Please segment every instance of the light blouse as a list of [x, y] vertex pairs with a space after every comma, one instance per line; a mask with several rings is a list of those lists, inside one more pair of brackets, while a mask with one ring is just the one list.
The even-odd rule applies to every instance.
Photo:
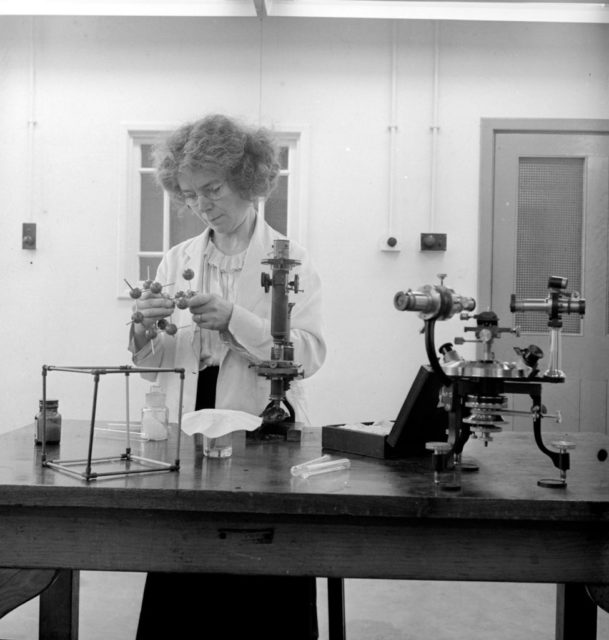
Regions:
[[[237, 283], [243, 269], [247, 253], [247, 249], [240, 253], [233, 255], [226, 255], [217, 248], [210, 237], [204, 250], [201, 271], [203, 275], [201, 292], [205, 294], [215, 294], [235, 304]], [[199, 361], [199, 368], [203, 369], [208, 366], [219, 366], [223, 359], [229, 347], [227, 341], [228, 337], [225, 333], [201, 328], [195, 325], [193, 333], [193, 348]]]

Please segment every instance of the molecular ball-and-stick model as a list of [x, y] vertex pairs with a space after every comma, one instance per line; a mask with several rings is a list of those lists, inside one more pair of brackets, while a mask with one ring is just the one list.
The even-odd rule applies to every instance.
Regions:
[[[195, 295], [195, 291], [190, 288], [190, 282], [194, 277], [194, 271], [188, 268], [183, 271], [182, 276], [189, 284], [189, 289], [185, 291], [179, 290], [172, 296], [163, 292], [164, 287], [169, 286], [153, 280], [149, 278], [144, 281], [141, 288], [132, 286], [126, 279], [124, 280], [130, 289], [129, 294], [131, 298], [135, 300], [135, 309], [131, 317], [131, 323], [136, 324], [143, 323], [145, 316], [137, 307], [137, 302], [144, 292], [148, 291], [152, 294], [163, 297], [171, 301], [174, 307], [181, 309], [186, 309], [189, 305], [189, 299]], [[172, 336], [178, 332], [178, 326], [163, 317], [145, 329], [145, 337], [151, 340], [155, 338], [160, 330]]]

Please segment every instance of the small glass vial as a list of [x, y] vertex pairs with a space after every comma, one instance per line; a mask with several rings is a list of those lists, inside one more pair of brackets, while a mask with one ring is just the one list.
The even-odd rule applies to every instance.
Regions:
[[232, 456], [233, 443], [232, 438], [232, 433], [229, 433], [222, 436], [214, 438], [203, 436], [203, 455], [211, 458], [227, 458]]
[[425, 448], [432, 451], [432, 467], [434, 475], [434, 486], [444, 491], [459, 491], [461, 487], [458, 467], [450, 457], [451, 456], [452, 446], [446, 442], [427, 442]]
[[[35, 436], [35, 444], [40, 446], [43, 442], [43, 430], [46, 430], [46, 444], [57, 444], [60, 442], [62, 417], [58, 412], [58, 400], [46, 400], [45, 404], [42, 399], [39, 402], [39, 412], [35, 418], [36, 427]], [[44, 417], [46, 413], [46, 427], [44, 424]]]
[[168, 437], [168, 409], [165, 405], [165, 395], [158, 385], [152, 385], [145, 399], [146, 404], [142, 410], [142, 425], [141, 434], [144, 439], [153, 440], [166, 440]]

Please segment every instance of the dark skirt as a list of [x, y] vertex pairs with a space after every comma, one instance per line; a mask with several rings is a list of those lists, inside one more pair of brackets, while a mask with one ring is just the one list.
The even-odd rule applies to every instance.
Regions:
[[217, 640], [233, 640], [252, 638], [268, 640], [314, 640], [318, 639], [315, 578], [309, 577], [265, 576], [245, 576], [221, 574], [181, 574], [149, 573], [146, 581], [137, 635], [137, 640], [167, 638]]
[[[159, 638], [192, 638], [234, 640], [251, 636], [272, 640], [318, 640], [315, 577], [275, 576], [251, 576], [218, 574], [148, 573], [146, 580], [136, 640], [155, 640]], [[218, 367], [209, 367], [199, 374], [196, 409], [213, 408], [215, 404], [215, 393]]]

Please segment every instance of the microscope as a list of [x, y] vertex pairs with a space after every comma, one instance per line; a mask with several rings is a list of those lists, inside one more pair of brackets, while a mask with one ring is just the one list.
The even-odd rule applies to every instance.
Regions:
[[294, 348], [290, 338], [290, 317], [294, 303], [289, 302], [289, 292], [299, 293], [299, 277], [296, 273], [290, 282], [288, 273], [301, 262], [289, 257], [289, 239], [276, 239], [273, 244], [273, 257], [261, 262], [270, 265], [271, 275], [265, 272], [261, 273], [261, 285], [267, 293], [272, 289], [271, 312], [271, 332], [273, 343], [269, 359], [254, 365], [258, 375], [267, 378], [270, 382], [270, 393], [269, 402], [261, 414], [262, 424], [257, 430], [246, 433], [249, 440], [276, 440], [301, 441], [301, 430], [295, 420], [295, 412], [286, 395], [292, 380], [303, 375], [300, 365], [294, 362]]
[[[446, 442], [426, 442], [426, 448], [432, 451], [432, 462], [436, 478], [447, 468], [457, 468], [461, 471], [477, 471], [477, 464], [465, 462], [462, 458], [463, 449], [469, 438], [481, 438], [486, 446], [493, 440], [493, 436], [502, 431], [506, 416], [528, 416], [532, 418], [535, 441], [539, 449], [550, 458], [560, 474], [558, 478], [539, 479], [538, 486], [550, 488], [563, 488], [567, 485], [566, 474], [570, 464], [569, 451], [576, 446], [565, 438], [551, 442], [552, 450], [545, 445], [541, 431], [542, 419], [553, 418], [560, 422], [560, 413], [550, 417], [541, 399], [542, 383], [562, 383], [565, 379], [560, 363], [562, 318], [566, 314], [585, 315], [585, 300], [576, 292], [566, 292], [567, 278], [551, 276], [548, 281], [548, 296], [542, 299], [517, 299], [515, 295], [511, 295], [510, 312], [539, 312], [547, 314], [550, 333], [549, 366], [540, 374], [539, 363], [544, 354], [538, 346], [514, 347], [517, 357], [514, 362], [501, 362], [495, 359], [492, 344], [504, 334], [520, 335], [518, 328], [501, 327], [497, 316], [491, 309], [473, 315], [477, 302], [472, 298], [459, 295], [444, 285], [445, 274], [439, 274], [439, 285], [426, 285], [417, 291], [400, 291], [394, 295], [394, 306], [401, 311], [416, 311], [424, 321], [425, 348], [431, 368], [442, 384], [439, 403], [449, 414]], [[451, 319], [457, 313], [461, 320], [475, 320], [477, 325], [465, 327], [464, 332], [473, 334], [473, 339], [455, 338], [455, 344], [477, 343], [481, 359], [469, 361], [462, 358], [451, 343], [442, 344], [438, 350], [442, 358], [441, 362], [436, 352], [434, 333], [436, 321]], [[524, 394], [532, 398], [531, 412], [508, 409], [506, 394]], [[447, 483], [447, 489], [458, 488], [455, 484]]]

